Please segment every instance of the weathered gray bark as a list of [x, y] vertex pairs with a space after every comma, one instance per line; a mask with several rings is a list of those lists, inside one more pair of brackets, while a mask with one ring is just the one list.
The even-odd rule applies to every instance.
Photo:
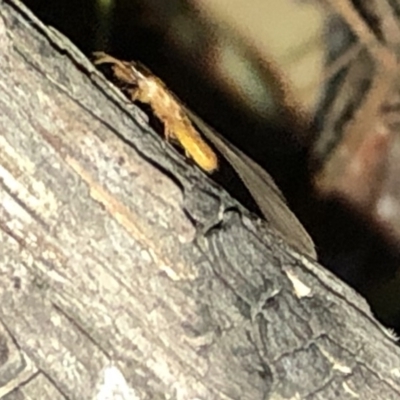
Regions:
[[[10, 399], [100, 399], [100, 378], [110, 365], [121, 371], [132, 391], [119, 398], [160, 399], [397, 399], [400, 395], [400, 350], [371, 315], [365, 301], [315, 263], [298, 254], [274, 236], [262, 222], [256, 221], [242, 208], [148, 129], [144, 116], [119, 98], [82, 55], [39, 23], [15, 0], [0, 1], [0, 397]], [[112, 370], [108, 369], [107, 385], [112, 385]]]

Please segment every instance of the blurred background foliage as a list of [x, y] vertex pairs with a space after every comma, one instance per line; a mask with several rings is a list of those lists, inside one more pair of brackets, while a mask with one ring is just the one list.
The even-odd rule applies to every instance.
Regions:
[[[321, 199], [313, 189], [308, 160], [309, 150], [316, 133], [312, 123], [323, 91], [326, 43], [324, 29], [329, 13], [317, 0], [65, 0], [24, 0], [25, 4], [46, 24], [53, 26], [65, 35], [86, 54], [101, 50], [125, 60], [140, 60], [165, 82], [187, 105], [232, 142], [249, 155], [270, 173], [286, 196], [290, 205], [313, 237], [322, 263], [366, 296], [376, 314], [383, 322], [400, 330], [400, 285], [398, 281], [399, 249], [391, 245], [375, 230], [371, 228], [369, 221], [335, 199]], [[250, 209], [257, 213], [257, 206], [235, 173], [224, 162], [219, 172], [213, 177]]]

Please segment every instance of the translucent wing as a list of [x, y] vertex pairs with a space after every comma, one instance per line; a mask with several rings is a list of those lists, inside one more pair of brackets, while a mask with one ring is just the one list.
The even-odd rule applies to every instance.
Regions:
[[285, 238], [287, 242], [301, 252], [308, 255], [313, 258], [317, 258], [314, 243], [302, 225], [288, 207], [282, 194], [269, 174], [250, 158], [225, 139], [209, 126], [198, 116], [188, 109], [186, 109], [187, 114], [196, 126], [219, 151], [233, 167], [253, 197], [267, 221]]

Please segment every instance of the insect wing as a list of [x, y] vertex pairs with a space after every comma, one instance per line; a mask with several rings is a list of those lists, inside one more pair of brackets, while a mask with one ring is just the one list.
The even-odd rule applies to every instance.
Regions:
[[190, 118], [198, 128], [207, 138], [221, 153], [233, 167], [255, 200], [265, 218], [286, 240], [290, 244], [302, 253], [306, 254], [315, 259], [317, 258], [314, 244], [308, 233], [291, 211], [285, 201], [284, 197], [269, 174], [250, 158], [225, 139], [209, 126], [199, 117], [187, 108], [187, 112]]

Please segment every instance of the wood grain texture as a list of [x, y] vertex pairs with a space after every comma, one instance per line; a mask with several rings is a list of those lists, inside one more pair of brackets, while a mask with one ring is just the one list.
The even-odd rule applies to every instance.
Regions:
[[73, 46], [37, 21], [18, 1], [0, 1], [0, 399], [104, 399], [104, 386], [112, 387], [111, 368], [119, 370], [126, 379], [126, 391], [109, 399], [350, 399], [396, 399], [400, 391], [400, 350], [373, 317], [364, 301], [345, 285], [279, 240], [263, 221], [257, 220], [149, 129], [144, 116], [135, 107], [126, 103]]

